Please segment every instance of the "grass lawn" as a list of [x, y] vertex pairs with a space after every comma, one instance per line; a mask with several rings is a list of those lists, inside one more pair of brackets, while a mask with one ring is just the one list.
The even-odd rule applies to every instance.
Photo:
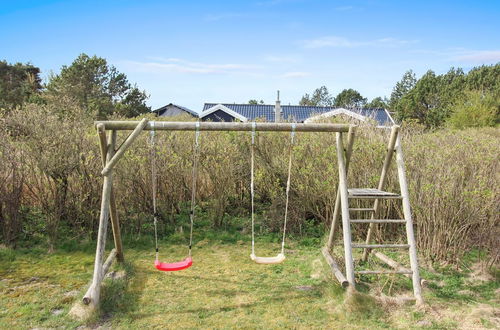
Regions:
[[[303, 246], [300, 241], [289, 241], [287, 258], [282, 265], [257, 265], [249, 259], [250, 245], [248, 241], [225, 242], [205, 239], [195, 245], [193, 253], [194, 265], [185, 271], [167, 273], [158, 271], [153, 267], [154, 249], [137, 246], [125, 250], [126, 263], [124, 267], [114, 266], [116, 270], [125, 269], [127, 278], [118, 280], [106, 280], [102, 293], [102, 306], [99, 316], [85, 324], [71, 319], [67, 314], [73, 303], [81, 298], [91, 278], [93, 269], [93, 257], [92, 245], [82, 251], [68, 250], [46, 255], [44, 250], [26, 250], [14, 251], [4, 248], [0, 250], [0, 328], [65, 328], [109, 326], [115, 328], [266, 328], [421, 328], [452, 329], [459, 328], [499, 328], [499, 278], [483, 281], [469, 282], [469, 274], [448, 270], [439, 273], [423, 271], [423, 276], [430, 279], [431, 284], [424, 292], [428, 305], [422, 308], [373, 298], [360, 292], [347, 300], [345, 292], [333, 279], [318, 247]], [[164, 242], [160, 250], [163, 261], [178, 261], [185, 257], [186, 247], [181, 245], [169, 245]], [[279, 247], [278, 243], [260, 242], [257, 253], [264, 256], [275, 255]], [[406, 280], [397, 277], [395, 283]]]

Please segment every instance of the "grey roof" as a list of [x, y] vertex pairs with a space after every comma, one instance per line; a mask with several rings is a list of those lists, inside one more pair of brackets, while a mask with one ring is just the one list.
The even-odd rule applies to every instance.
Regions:
[[170, 103], [151, 112], [156, 112], [160, 116], [163, 111], [167, 110], [167, 107], [172, 106], [174, 106], [187, 112], [196, 117], [200, 116], [199, 115], [198, 113], [190, 109], [183, 106], [178, 105], [176, 104]]
[[[225, 104], [220, 104], [246, 117], [250, 122], [259, 118], [264, 118], [266, 121], [273, 122], [275, 118], [275, 105], [255, 104]], [[306, 106], [294, 105], [281, 105], [283, 118], [288, 121], [303, 122], [308, 118], [338, 109], [334, 107]], [[365, 117], [373, 118], [375, 120], [381, 125], [393, 124], [392, 120], [385, 109], [348, 109], [348, 110], [359, 114]], [[203, 109], [205, 111], [219, 104], [220, 103], [205, 103]]]

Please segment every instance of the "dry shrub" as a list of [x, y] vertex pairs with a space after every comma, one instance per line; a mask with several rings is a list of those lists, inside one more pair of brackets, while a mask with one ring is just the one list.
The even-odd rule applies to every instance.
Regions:
[[409, 136], [405, 137], [406, 163], [414, 217], [416, 222], [420, 252], [429, 259], [456, 262], [466, 252], [473, 248], [486, 249], [494, 259], [498, 260], [500, 243], [500, 223], [499, 219], [500, 209], [499, 162], [498, 145], [500, 145], [500, 133], [498, 129], [483, 128], [460, 131], [443, 130], [433, 133]]
[[[498, 259], [499, 233], [498, 149], [500, 134], [498, 129], [473, 129], [455, 132], [447, 130], [425, 133], [414, 127], [404, 127], [403, 142], [410, 193], [420, 253], [429, 260], [456, 262], [468, 249], [477, 248], [489, 251], [494, 260]], [[60, 230], [68, 230], [68, 237], [95, 236], [101, 190], [101, 163], [98, 142], [91, 120], [67, 103], [63, 116], [58, 114], [50, 107], [33, 106], [11, 114], [5, 119], [11, 131], [2, 130], [2, 163], [12, 155], [25, 155], [22, 166], [0, 166], [1, 189], [9, 189], [6, 179], [23, 186], [21, 200], [25, 208], [40, 212], [47, 226], [41, 229], [55, 241]], [[197, 196], [199, 207], [209, 215], [214, 227], [226, 226], [234, 216], [248, 218], [250, 206], [250, 133], [222, 132], [201, 132], [200, 163]], [[334, 133], [297, 133], [294, 149], [289, 212], [289, 228], [292, 233], [309, 233], [322, 234], [331, 220], [338, 181], [338, 172]], [[177, 225], [178, 215], [186, 211], [191, 196], [194, 132], [161, 132], [156, 133], [159, 211], [162, 215], [162, 229], [171, 231]], [[117, 165], [114, 184], [122, 229], [125, 234], [136, 236], [151, 229], [152, 196], [149, 134], [142, 134]], [[257, 134], [255, 169], [256, 208], [263, 230], [279, 232], [282, 228], [290, 135], [286, 133], [261, 132]], [[349, 187], [377, 187], [390, 131], [360, 124], [357, 131], [348, 179]], [[381, 226], [374, 238], [382, 240], [405, 240], [402, 226]], [[382, 205], [381, 217], [402, 217], [399, 203], [392, 202]], [[399, 192], [395, 166], [391, 166], [386, 190]], [[353, 226], [353, 237], [360, 240], [366, 233], [366, 226]], [[117, 139], [119, 146], [130, 132], [120, 132]], [[7, 199], [2, 198], [2, 215], [5, 220]], [[18, 173], [18, 179], [12, 181], [14, 167]], [[8, 238], [4, 227], [3, 238]], [[28, 237], [36, 232], [27, 232]], [[12, 203], [15, 210], [20, 208]]]

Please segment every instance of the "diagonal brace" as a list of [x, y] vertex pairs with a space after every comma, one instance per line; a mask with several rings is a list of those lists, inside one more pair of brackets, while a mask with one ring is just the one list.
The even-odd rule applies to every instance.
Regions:
[[104, 176], [108, 176], [111, 171], [118, 161], [124, 154], [126, 150], [136, 139], [147, 124], [149, 119], [143, 118], [136, 127], [123, 143], [119, 149], [116, 152], [113, 157], [109, 160], [104, 168], [101, 173]]

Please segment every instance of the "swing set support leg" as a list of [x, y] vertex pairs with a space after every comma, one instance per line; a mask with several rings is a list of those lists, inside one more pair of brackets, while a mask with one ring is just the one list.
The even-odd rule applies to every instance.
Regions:
[[[91, 283], [82, 300], [83, 306], [77, 304], [70, 310], [70, 314], [75, 317], [81, 319], [88, 319], [99, 306], [101, 283], [112, 264], [115, 259], [123, 263], [123, 250], [121, 238], [120, 229], [116, 208], [116, 204], [112, 186], [113, 173], [110, 171], [104, 177], [103, 182], [101, 203], [98, 235], [93, 277]], [[116, 131], [112, 131], [111, 135], [107, 138], [104, 125], [97, 125], [97, 131], [99, 137], [103, 168], [114, 155], [116, 142]], [[104, 261], [105, 250], [108, 221], [111, 218], [115, 247]]]
[[[116, 257], [118, 262], [124, 262], [123, 246], [122, 244], [120, 227], [119, 220], [116, 208], [116, 202], [114, 192], [114, 190], [111, 186], [110, 203], [109, 208], [115, 246], [116, 252]], [[111, 134], [111, 142], [108, 146], [104, 125], [98, 125], [97, 128], [99, 138], [101, 155], [103, 168], [106, 166], [106, 156], [109, 148], [112, 148], [114, 153], [114, 148], [116, 144], [116, 130], [113, 130]]]

